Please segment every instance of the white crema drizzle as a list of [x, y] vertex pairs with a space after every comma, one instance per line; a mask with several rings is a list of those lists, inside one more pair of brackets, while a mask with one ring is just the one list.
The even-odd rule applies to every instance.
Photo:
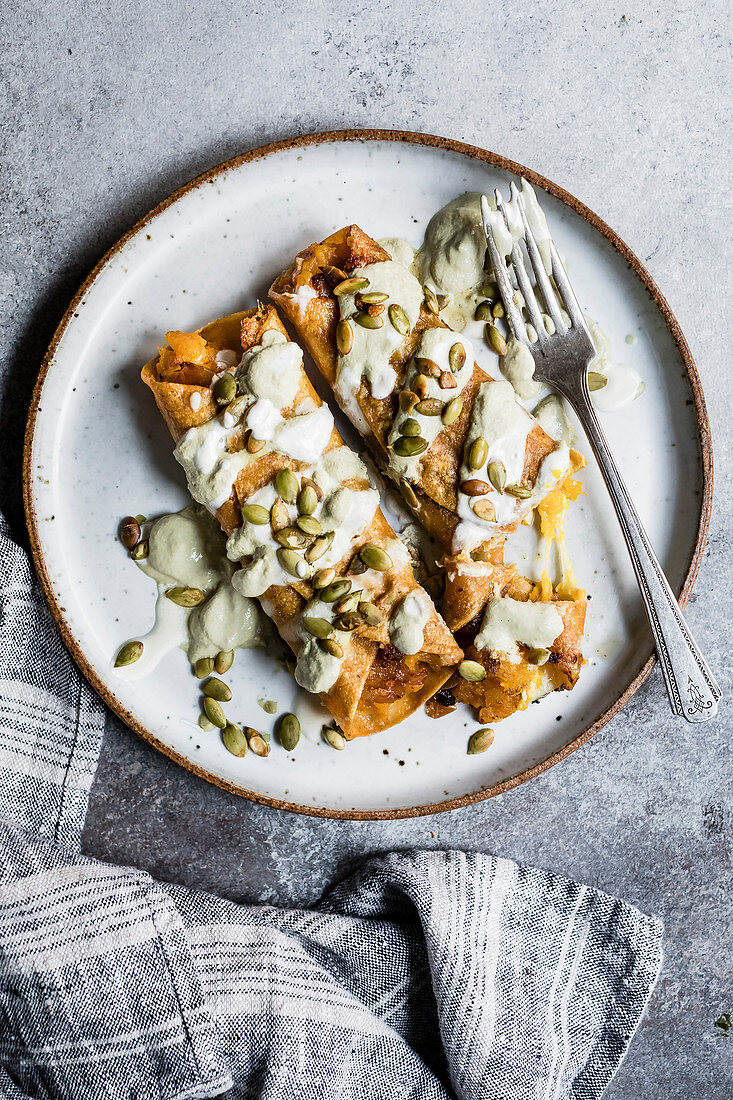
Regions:
[[479, 632], [474, 643], [477, 649], [506, 656], [512, 663], [520, 663], [519, 643], [534, 648], [549, 648], [563, 631], [563, 619], [553, 603], [538, 603], [518, 601], [508, 597], [491, 598], [487, 606]]

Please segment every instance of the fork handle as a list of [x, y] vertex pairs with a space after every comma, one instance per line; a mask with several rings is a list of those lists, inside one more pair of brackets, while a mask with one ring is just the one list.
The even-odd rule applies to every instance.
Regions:
[[589, 396], [586, 380], [584, 376], [580, 389], [562, 388], [562, 392], [576, 412], [591, 445], [617, 514], [636, 576], [650, 624], [673, 712], [692, 723], [704, 722], [716, 715], [721, 692], [680, 611], [677, 601], [657, 559], [611, 453], [604, 433]]

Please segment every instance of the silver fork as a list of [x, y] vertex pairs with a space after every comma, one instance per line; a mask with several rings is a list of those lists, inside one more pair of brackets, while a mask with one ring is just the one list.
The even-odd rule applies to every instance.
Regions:
[[[518, 241], [513, 245], [508, 268], [496, 245], [491, 225], [491, 212], [486, 196], [482, 196], [482, 215], [494, 273], [514, 337], [528, 347], [534, 359], [536, 379], [548, 385], [565, 397], [579, 418], [590, 443], [609, 492], [623, 532], [649, 620], [673, 712], [696, 724], [715, 717], [721, 692], [684, 619], [619, 472], [590, 399], [586, 371], [596, 353], [588, 328], [553, 241], [549, 241], [553, 287], [529, 224], [522, 194], [512, 181], [511, 199], [520, 211], [526, 247], [536, 282], [556, 332], [548, 334], [533, 285], [528, 275]], [[537, 335], [537, 342], [531, 342], [508, 273], [512, 271]], [[509, 221], [501, 193], [495, 190], [496, 203], [508, 229]], [[571, 320], [568, 327], [561, 311], [561, 305]]]

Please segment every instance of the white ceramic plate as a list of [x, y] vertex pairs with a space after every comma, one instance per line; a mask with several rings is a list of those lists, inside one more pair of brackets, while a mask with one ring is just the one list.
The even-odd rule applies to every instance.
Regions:
[[[507, 185], [509, 163], [492, 154], [439, 139], [385, 132], [352, 132], [303, 138], [256, 151], [205, 174], [156, 209], [114, 248], [86, 281], [55, 336], [39, 380], [29, 423], [25, 469], [26, 504], [36, 563], [55, 616], [77, 661], [110, 706], [139, 733], [198, 774], [248, 797], [312, 813], [362, 817], [411, 815], [466, 803], [522, 782], [578, 746], [615, 713], [649, 670], [651, 639], [624, 546], [603, 485], [592, 463], [584, 476], [586, 494], [570, 512], [566, 533], [579, 580], [591, 593], [585, 649], [588, 662], [573, 693], [558, 693], [499, 724], [492, 749], [478, 757], [466, 755], [466, 738], [476, 726], [466, 710], [433, 722], [422, 711], [393, 731], [350, 744], [342, 754], [306, 738], [291, 755], [274, 743], [270, 758], [233, 758], [214, 735], [197, 728], [198, 690], [182, 652], [169, 653], [154, 680], [123, 682], [112, 671], [109, 661], [121, 642], [146, 630], [153, 616], [153, 585], [126, 557], [115, 537], [120, 517], [128, 513], [161, 514], [186, 504], [183, 476], [172, 457], [169, 435], [138, 372], [169, 328], [192, 330], [212, 319], [265, 300], [269, 283], [303, 246], [355, 221], [375, 237], [402, 236], [419, 246], [429, 216], [461, 192]], [[610, 337], [614, 359], [635, 366], [647, 386], [643, 397], [621, 412], [603, 416], [611, 445], [674, 590], [689, 595], [704, 541], [711, 488], [707, 422], [694, 364], [668, 308], [639, 262], [597, 218], [554, 185], [522, 169], [531, 181], [553, 193], [538, 194], [583, 306]], [[263, 653], [241, 653], [229, 677], [235, 694], [232, 718], [263, 730], [274, 721], [257, 706], [257, 697], [277, 700], [280, 711], [298, 706], [295, 682]]]

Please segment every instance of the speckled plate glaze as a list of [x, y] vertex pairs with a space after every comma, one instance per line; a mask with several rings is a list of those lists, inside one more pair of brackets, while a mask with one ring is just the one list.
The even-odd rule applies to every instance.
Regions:
[[[92, 272], [66, 313], [44, 362], [29, 417], [23, 480], [34, 559], [54, 616], [77, 663], [110, 707], [148, 742], [197, 774], [249, 799], [305, 813], [360, 818], [413, 816], [464, 805], [504, 791], [536, 775], [582, 745], [623, 706], [651, 669], [652, 643], [623, 543], [602, 482], [592, 463], [584, 476], [586, 494], [569, 513], [567, 538], [579, 581], [590, 591], [585, 670], [572, 694], [556, 694], [499, 724], [493, 746], [482, 756], [466, 756], [466, 738], [476, 725], [465, 710], [434, 723], [421, 712], [391, 732], [350, 744], [343, 753], [304, 738], [293, 755], [274, 744], [270, 758], [233, 758], [217, 737], [197, 729], [198, 689], [182, 652], [170, 653], [154, 679], [130, 683], [116, 678], [109, 661], [120, 642], [148, 628], [153, 617], [153, 585], [126, 557], [115, 537], [119, 517], [130, 512], [152, 515], [182, 507], [186, 500], [183, 478], [172, 457], [170, 440], [138, 372], [168, 328], [188, 330], [265, 298], [270, 281], [301, 247], [354, 220], [375, 237], [402, 236], [418, 246], [430, 215], [461, 192], [508, 185], [508, 172], [522, 173], [534, 184], [584, 307], [610, 337], [614, 359], [635, 366], [647, 384], [643, 397], [621, 412], [602, 416], [610, 441], [670, 581], [684, 606], [694, 582], [707, 529], [712, 487], [709, 429], [697, 373], [682, 333], [661, 294], [637, 258], [596, 215], [551, 182], [494, 154], [444, 139], [389, 131], [357, 131], [305, 136], [255, 150], [202, 175], [161, 204], [123, 238]], [[297, 705], [295, 682], [261, 652], [241, 653], [229, 677], [235, 693], [232, 718], [264, 729], [274, 721], [257, 706], [257, 698], [275, 699], [281, 711]]]

